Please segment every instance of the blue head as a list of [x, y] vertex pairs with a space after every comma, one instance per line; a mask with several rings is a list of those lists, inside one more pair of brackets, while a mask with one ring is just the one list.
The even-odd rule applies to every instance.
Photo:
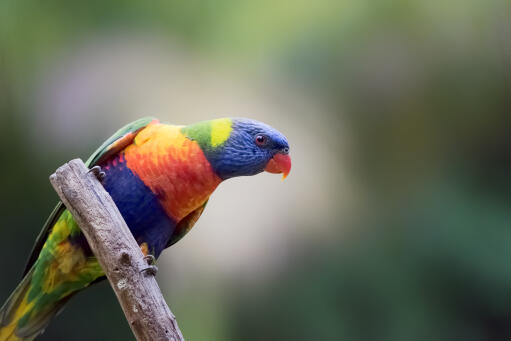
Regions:
[[291, 161], [289, 155], [289, 144], [284, 135], [275, 129], [261, 122], [243, 118], [226, 118], [202, 122], [183, 128], [183, 133], [198, 142], [216, 174], [223, 180], [234, 177], [254, 175], [265, 170], [274, 173], [283, 173], [285, 178], [291, 169]]

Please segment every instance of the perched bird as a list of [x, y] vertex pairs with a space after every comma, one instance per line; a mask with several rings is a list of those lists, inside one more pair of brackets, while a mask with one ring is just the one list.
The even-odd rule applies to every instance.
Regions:
[[[239, 118], [224, 118], [201, 122], [187, 126], [165, 125], [153, 118], [143, 118], [125, 126], [105, 142], [86, 162], [87, 167], [100, 166], [104, 174], [103, 185], [113, 199], [144, 254], [158, 257], [164, 249], [177, 242], [190, 230], [202, 213], [211, 194], [222, 181], [233, 177], [254, 175], [265, 170], [272, 173], [283, 173], [284, 178], [289, 174], [291, 166], [288, 142], [284, 135], [268, 125], [254, 120]], [[85, 238], [68, 210], [60, 202], [51, 214], [37, 239], [24, 272], [24, 278], [0, 310], [0, 341], [13, 340], [34, 340], [74, 294], [105, 277]]]

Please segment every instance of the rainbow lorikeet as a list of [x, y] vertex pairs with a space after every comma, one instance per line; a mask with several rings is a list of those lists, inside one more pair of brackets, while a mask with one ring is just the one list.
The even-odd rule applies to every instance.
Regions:
[[[202, 213], [211, 194], [222, 181], [237, 176], [255, 175], [265, 170], [274, 173], [282, 173], [285, 178], [291, 169], [288, 140], [282, 134], [266, 124], [252, 120], [224, 118], [201, 122], [187, 126], [164, 125], [154, 118], [143, 118], [125, 126], [105, 142], [86, 162], [88, 167], [100, 166], [105, 174], [103, 185], [112, 197], [144, 254], [158, 257], [164, 249], [177, 242], [190, 230]], [[37, 240], [30, 256], [21, 282], [0, 310], [0, 340], [32, 340], [42, 332], [52, 318], [75, 293], [104, 278], [103, 272], [75, 221], [63, 204], [59, 203], [51, 214]]]

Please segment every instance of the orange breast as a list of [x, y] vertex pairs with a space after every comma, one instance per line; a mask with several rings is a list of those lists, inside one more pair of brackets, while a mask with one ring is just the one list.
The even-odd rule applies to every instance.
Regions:
[[157, 197], [168, 215], [177, 222], [204, 203], [222, 180], [214, 173], [198, 144], [185, 137], [180, 131], [181, 127], [161, 124], [153, 124], [141, 131], [136, 137], [133, 144], [127, 147], [124, 152], [124, 157], [127, 165], [151, 190]]

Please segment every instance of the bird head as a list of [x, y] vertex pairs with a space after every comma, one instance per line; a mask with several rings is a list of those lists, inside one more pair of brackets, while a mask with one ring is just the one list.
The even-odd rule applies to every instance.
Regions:
[[188, 137], [198, 142], [216, 174], [223, 180], [234, 177], [254, 175], [264, 171], [283, 174], [283, 179], [289, 174], [291, 167], [291, 160], [289, 154], [289, 144], [284, 135], [270, 126], [258, 121], [242, 118], [224, 118], [201, 122], [183, 128], [183, 133]]

